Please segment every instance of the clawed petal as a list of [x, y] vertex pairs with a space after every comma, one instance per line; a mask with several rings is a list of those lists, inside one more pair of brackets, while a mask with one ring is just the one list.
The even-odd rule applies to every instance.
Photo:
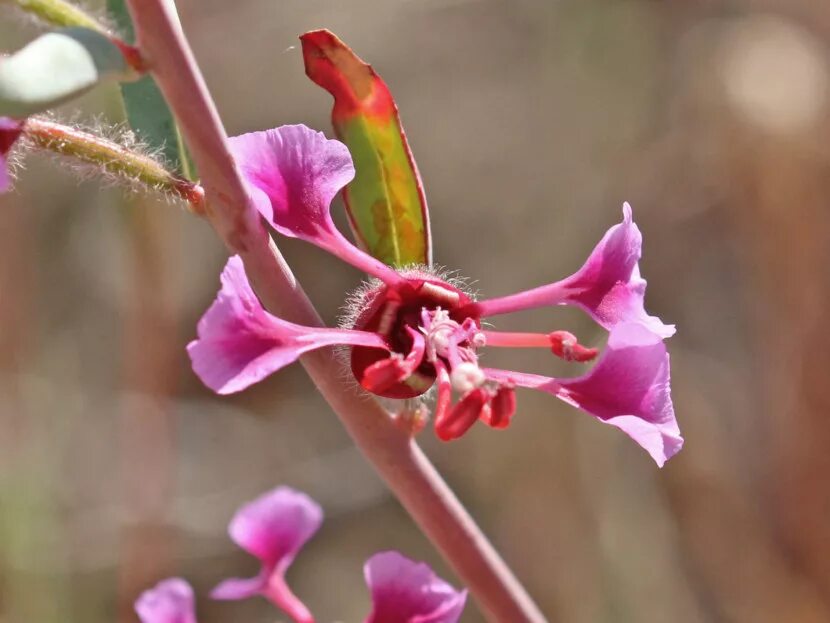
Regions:
[[258, 558], [262, 564], [261, 572], [255, 578], [226, 580], [213, 589], [212, 596], [217, 599], [242, 599], [259, 594], [267, 598], [287, 613], [298, 623], [312, 622], [313, 618], [306, 607], [291, 591], [285, 582], [284, 574], [303, 545], [314, 535], [321, 525], [323, 516], [321, 507], [305, 494], [287, 487], [279, 487], [261, 496], [240, 508], [229, 525], [230, 538], [243, 549]]
[[240, 508], [230, 523], [229, 533], [233, 541], [245, 550], [258, 558], [268, 567], [274, 567], [280, 572], [284, 572], [289, 566], [300, 549], [320, 527], [322, 520], [322, 510], [318, 504], [305, 494], [287, 487], [280, 487], [261, 496]]
[[303, 353], [319, 348], [336, 344], [359, 345], [386, 349], [385, 342], [377, 335], [368, 332], [321, 328], [308, 328], [281, 320], [265, 311], [248, 282], [241, 259], [236, 255], [228, 260], [221, 277], [222, 287], [215, 301], [197, 324], [198, 338], [189, 344], [187, 348], [195, 372], [208, 387], [221, 394], [232, 393], [243, 389], [296, 360]]
[[645, 325], [654, 333], [664, 338], [674, 334], [675, 328], [646, 313], [644, 307], [646, 281], [640, 277], [638, 262], [641, 256], [642, 236], [632, 217], [631, 207], [626, 202], [623, 207], [623, 222], [609, 229], [594, 249], [585, 263], [576, 273], [560, 281], [516, 294], [478, 302], [474, 304], [481, 316], [490, 316], [522, 310], [552, 305], [576, 305], [586, 310], [600, 325], [609, 330], [617, 324], [628, 322], [638, 322]]
[[271, 571], [264, 567], [257, 576], [250, 578], [231, 578], [223, 581], [212, 590], [210, 594], [211, 598], [218, 600], [239, 600], [248, 598], [262, 594], [267, 586]]
[[248, 183], [252, 199], [260, 214], [281, 234], [311, 242], [370, 274], [391, 283], [397, 283], [401, 280], [394, 271], [357, 248], [345, 239], [335, 227], [330, 214], [330, 205], [336, 194], [354, 178], [355, 170], [347, 147], [338, 141], [326, 139], [324, 135], [301, 125], [289, 125], [269, 130], [245, 134], [229, 139], [231, 150], [241, 173]]
[[434, 574], [427, 564], [415, 562], [394, 551], [377, 553], [369, 559], [364, 567], [364, 574], [371, 593], [373, 608], [365, 623], [455, 623], [459, 620], [466, 601], [466, 591], [457, 591], [449, 584]]
[[670, 375], [669, 356], [660, 336], [651, 331], [649, 327], [638, 323], [619, 324], [611, 330], [607, 347], [596, 366], [588, 374], [572, 379], [555, 379], [548, 377], [497, 370], [485, 370], [489, 378], [502, 382], [510, 382], [550, 393], [607, 423], [620, 428], [646, 450], [660, 467], [682, 448], [683, 442], [675, 417], [670, 394]]
[[650, 330], [664, 338], [675, 334], [674, 325], [665, 325], [659, 318], [647, 315], [644, 308], [646, 282], [640, 275], [638, 262], [641, 256], [642, 244], [642, 234], [632, 218], [632, 209], [626, 202], [623, 208], [623, 222], [611, 228], [597, 245], [581, 269], [561, 282], [567, 294], [563, 303], [572, 303], [583, 307], [602, 326], [608, 329], [622, 322], [639, 322], [647, 326]]
[[134, 604], [136, 612], [143, 623], [196, 623], [193, 589], [185, 580], [178, 578], [171, 578], [161, 582], [154, 587], [142, 593]]
[[331, 202], [339, 191], [354, 178], [355, 171], [347, 147], [338, 141], [326, 139], [323, 133], [314, 131], [302, 125], [289, 125], [269, 130], [245, 134], [229, 139], [232, 152], [242, 174], [251, 185], [262, 192], [254, 197], [261, 215], [281, 234], [314, 242], [318, 237], [331, 235], [334, 229], [329, 211]]

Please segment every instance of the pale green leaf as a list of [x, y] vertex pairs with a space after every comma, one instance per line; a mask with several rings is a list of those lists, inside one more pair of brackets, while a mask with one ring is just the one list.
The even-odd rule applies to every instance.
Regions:
[[104, 34], [84, 28], [71, 28], [45, 34], [10, 56], [0, 60], [0, 115], [21, 118], [50, 108], [74, 98], [102, 82], [131, 80], [137, 77], [126, 61], [120, 49]]

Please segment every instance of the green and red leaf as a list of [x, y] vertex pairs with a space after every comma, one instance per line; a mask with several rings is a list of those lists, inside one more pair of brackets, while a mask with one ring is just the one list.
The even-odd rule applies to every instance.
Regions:
[[430, 233], [427, 206], [419, 173], [400, 121], [397, 107], [388, 88], [381, 78], [347, 46], [329, 30], [315, 30], [300, 36], [306, 73], [312, 80], [334, 96], [332, 120], [336, 136], [348, 146], [356, 168], [356, 178], [343, 190], [349, 221], [360, 246], [376, 258], [392, 266], [431, 263]]

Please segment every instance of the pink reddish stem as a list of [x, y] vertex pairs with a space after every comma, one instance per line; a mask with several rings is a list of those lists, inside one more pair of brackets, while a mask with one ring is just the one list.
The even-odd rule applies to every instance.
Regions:
[[[284, 319], [308, 326], [320, 326], [322, 321], [258, 219], [228, 149], [226, 134], [197, 64], [167, 0], [128, 0], [142, 54], [178, 119], [205, 186], [208, 219], [231, 251], [241, 255], [250, 281], [266, 306]], [[329, 348], [306, 354], [300, 359], [315, 384], [340, 419], [354, 441], [427, 536], [442, 553], [492, 621], [516, 623], [530, 622], [541, 623], [546, 619], [412, 438], [399, 428], [380, 405], [355, 392], [353, 386], [343, 378], [340, 365]]]

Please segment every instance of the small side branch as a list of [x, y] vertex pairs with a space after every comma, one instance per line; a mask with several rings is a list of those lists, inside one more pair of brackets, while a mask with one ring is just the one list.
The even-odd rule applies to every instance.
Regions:
[[74, 158], [106, 172], [123, 178], [140, 186], [187, 201], [193, 211], [201, 214], [204, 197], [204, 193], [201, 187], [169, 171], [157, 160], [104, 137], [45, 119], [33, 117], [25, 122], [24, 135], [32, 145], [47, 151]]

